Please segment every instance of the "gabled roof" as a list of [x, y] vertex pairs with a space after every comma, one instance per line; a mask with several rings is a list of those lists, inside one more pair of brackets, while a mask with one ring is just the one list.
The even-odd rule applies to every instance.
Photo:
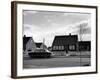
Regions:
[[78, 40], [78, 36], [76, 35], [62, 35], [58, 36], [55, 36], [53, 43], [53, 45], [65, 45], [72, 44], [76, 44]]
[[43, 44], [41, 43], [35, 43], [36, 45], [36, 47], [41, 48], [39, 47]]
[[26, 46], [29, 40], [33, 38], [32, 37], [28, 37], [24, 36], [23, 39], [23, 50], [27, 49], [26, 48]]
[[23, 37], [23, 44], [27, 44], [27, 42], [33, 37]]
[[48, 48], [47, 47], [44, 43], [40, 42], [41, 43], [35, 43], [36, 47], [39, 48], [41, 47], [42, 44], [44, 48]]

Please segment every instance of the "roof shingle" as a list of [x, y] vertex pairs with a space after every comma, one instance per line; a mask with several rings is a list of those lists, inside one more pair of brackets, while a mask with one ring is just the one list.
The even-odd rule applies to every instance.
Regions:
[[63, 35], [59, 36], [55, 36], [53, 43], [53, 45], [65, 45], [72, 44], [76, 44], [78, 40], [78, 36], [76, 35]]

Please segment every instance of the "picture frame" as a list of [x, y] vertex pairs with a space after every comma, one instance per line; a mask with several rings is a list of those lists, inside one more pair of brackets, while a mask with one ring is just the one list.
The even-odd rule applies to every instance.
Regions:
[[[12, 1], [11, 4], [11, 77], [14, 78], [30, 78], [41, 77], [62, 76], [73, 75], [88, 74], [92, 74], [97, 73], [97, 48], [97, 36], [98, 38], [97, 29], [98, 20], [97, 13], [98, 11], [97, 6], [81, 5], [66, 4], [50, 3], [34, 2], [16, 1]], [[36, 50], [36, 55], [32, 55], [34, 54]], [[39, 52], [39, 56], [38, 57], [37, 52]], [[50, 52], [46, 52], [47, 49]], [[36, 47], [39, 46], [40, 44], [40, 47]], [[43, 50], [43, 55], [42, 53]]]

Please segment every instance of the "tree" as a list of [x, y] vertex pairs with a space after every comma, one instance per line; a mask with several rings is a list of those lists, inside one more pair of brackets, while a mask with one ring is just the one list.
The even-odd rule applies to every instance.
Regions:
[[[88, 26], [88, 23], [83, 23], [79, 25], [79, 38], [81, 43], [83, 40], [83, 34], [85, 34], [86, 30], [87, 25]], [[82, 64], [81, 52], [82, 46], [78, 46], [78, 48], [80, 52], [80, 67], [82, 65], [81, 62]]]

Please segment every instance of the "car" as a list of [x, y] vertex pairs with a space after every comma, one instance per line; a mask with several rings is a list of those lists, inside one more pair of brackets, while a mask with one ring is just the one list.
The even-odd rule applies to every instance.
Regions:
[[33, 52], [29, 52], [28, 55], [32, 58], [50, 58], [52, 56], [52, 52], [49, 51], [44, 49], [37, 49]]

